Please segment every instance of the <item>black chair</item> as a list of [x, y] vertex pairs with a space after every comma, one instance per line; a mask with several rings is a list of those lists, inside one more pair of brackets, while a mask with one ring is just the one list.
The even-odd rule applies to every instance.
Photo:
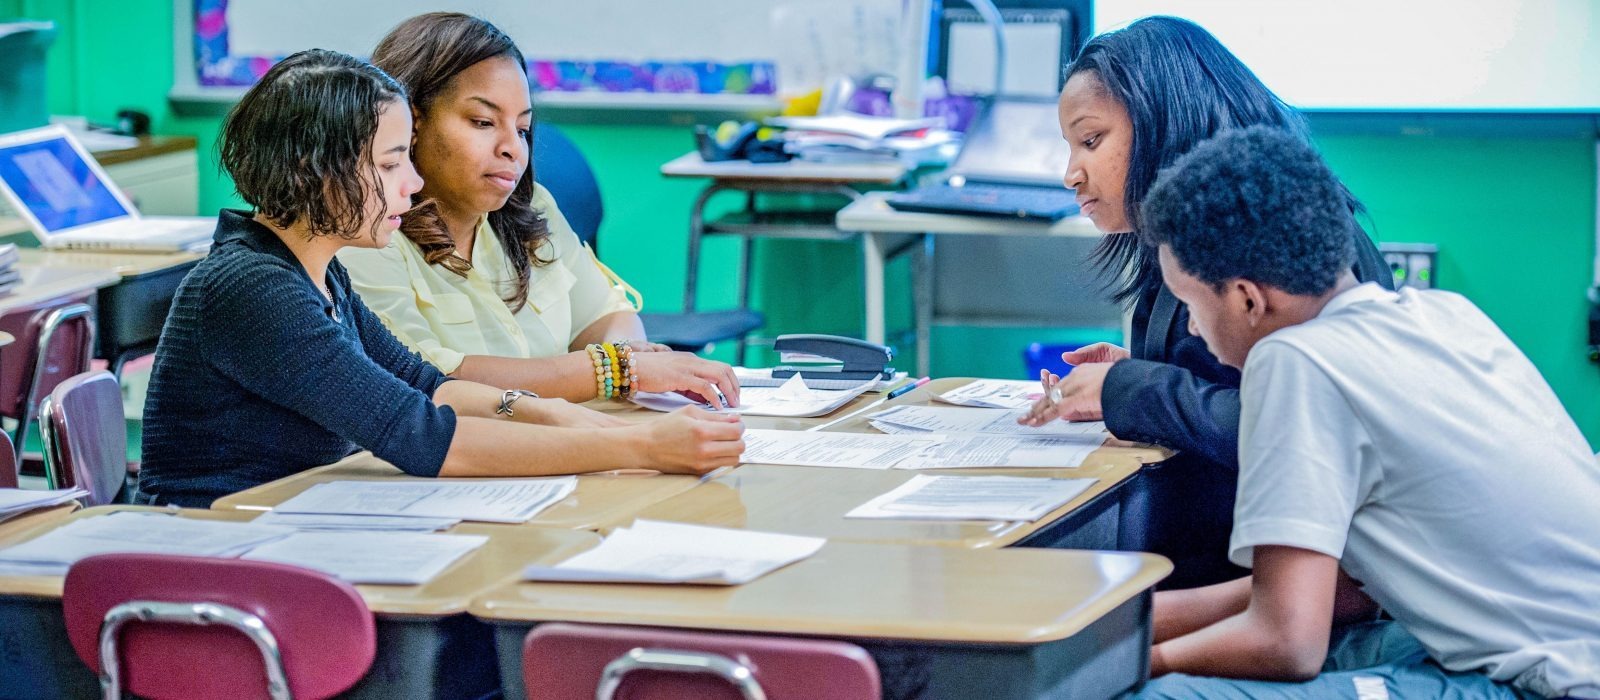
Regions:
[[[597, 234], [605, 211], [597, 181], [585, 158], [572, 141], [553, 125], [541, 123], [535, 130], [533, 165], [537, 181], [549, 190], [579, 238], [593, 249], [598, 257]], [[683, 351], [698, 352], [719, 341], [740, 339], [764, 324], [764, 317], [758, 312], [748, 309], [702, 312], [686, 309], [681, 313], [642, 313], [641, 318], [650, 340]]]

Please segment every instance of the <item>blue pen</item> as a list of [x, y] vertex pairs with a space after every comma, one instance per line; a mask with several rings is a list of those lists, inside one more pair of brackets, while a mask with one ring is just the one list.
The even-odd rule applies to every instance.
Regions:
[[931, 381], [930, 377], [923, 377], [906, 385], [894, 390], [887, 394], [886, 399], [894, 399], [915, 389]]

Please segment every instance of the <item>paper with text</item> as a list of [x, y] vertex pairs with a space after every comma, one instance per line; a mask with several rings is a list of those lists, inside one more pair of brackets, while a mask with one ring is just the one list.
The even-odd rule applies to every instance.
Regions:
[[0, 573], [34, 575], [62, 575], [72, 563], [89, 556], [111, 553], [146, 553], [222, 557], [235, 557], [256, 546], [294, 534], [291, 528], [225, 521], [184, 518], [162, 513], [118, 512], [75, 520], [35, 538], [0, 551]]
[[251, 521], [257, 524], [286, 526], [303, 531], [382, 531], [431, 532], [448, 529], [462, 521], [458, 518], [452, 518], [295, 513], [286, 513], [270, 511]]
[[943, 440], [943, 436], [930, 434], [904, 435], [888, 435], [748, 429], [744, 432], [745, 449], [740, 463], [750, 463], [870, 469], [888, 469]]
[[928, 447], [918, 454], [897, 464], [896, 469], [916, 469], [992, 467], [1033, 468], [1068, 468], [1080, 466], [1088, 455], [1100, 447], [1100, 443], [1072, 437], [1036, 436], [1007, 436], [960, 434], [946, 434], [943, 441]]
[[81, 488], [74, 488], [54, 490], [37, 490], [8, 488], [0, 489], [0, 521], [37, 509], [59, 505], [87, 495], [89, 493]]
[[941, 476], [917, 475], [899, 487], [869, 501], [846, 514], [850, 518], [959, 520], [1035, 521], [1075, 498], [1096, 482], [1095, 478], [1055, 479], [995, 476]]
[[1102, 421], [1080, 422], [1052, 421], [1040, 427], [1019, 425], [1016, 420], [1027, 413], [1023, 410], [962, 407], [944, 407], [909, 405], [890, 408], [868, 415], [869, 420], [939, 433], [967, 433], [997, 435], [1036, 436], [1075, 436], [1082, 439], [1102, 442], [1110, 436]]
[[587, 582], [680, 583], [723, 585], [742, 584], [812, 555], [827, 542], [821, 538], [739, 530], [645, 520], [638, 520], [629, 527], [617, 529], [597, 547], [553, 566], [530, 565], [524, 572], [525, 580]]
[[571, 494], [576, 487], [576, 477], [567, 476], [541, 479], [487, 479], [476, 481], [337, 481], [318, 484], [275, 507], [273, 511], [285, 513], [435, 517], [487, 522], [514, 523], [526, 522], [543, 510]]
[[345, 531], [341, 532], [301, 532], [255, 548], [244, 555], [245, 559], [277, 562], [322, 571], [351, 583], [370, 584], [415, 585], [430, 581], [456, 561], [487, 542], [487, 536], [419, 533]]
[[979, 379], [962, 386], [934, 397], [936, 400], [956, 405], [972, 407], [1023, 409], [1029, 408], [1043, 396], [1043, 389], [1039, 381], [986, 379]]
[[[865, 392], [874, 385], [875, 381], [866, 382], [845, 390], [810, 389], [798, 374], [778, 387], [743, 387], [740, 391], [740, 405], [726, 410], [743, 415], [785, 417], [812, 417], [827, 414]], [[660, 411], [671, 411], [684, 406], [703, 405], [677, 393], [640, 393], [633, 398], [634, 403], [648, 409]]]

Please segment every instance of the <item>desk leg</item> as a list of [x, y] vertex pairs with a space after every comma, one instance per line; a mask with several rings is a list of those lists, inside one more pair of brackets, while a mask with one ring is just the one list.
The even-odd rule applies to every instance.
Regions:
[[886, 333], [885, 329], [884, 296], [885, 241], [882, 234], [865, 231], [862, 235], [863, 249], [863, 266], [865, 310], [865, 335], [868, 342], [879, 344], [885, 344]]
[[931, 331], [933, 311], [933, 287], [932, 264], [934, 240], [934, 235], [923, 234], [918, 251], [912, 259], [912, 271], [914, 291], [914, 319], [917, 356], [917, 369], [915, 377], [931, 376]]

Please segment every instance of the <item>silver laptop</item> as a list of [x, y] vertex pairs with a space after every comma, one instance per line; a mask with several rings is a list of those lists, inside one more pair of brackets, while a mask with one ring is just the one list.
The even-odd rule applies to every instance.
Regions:
[[104, 171], [64, 126], [54, 126], [0, 135], [0, 192], [15, 212], [29, 226], [44, 247], [168, 251], [201, 249], [209, 244], [218, 219], [214, 217], [143, 217], [113, 184]]

